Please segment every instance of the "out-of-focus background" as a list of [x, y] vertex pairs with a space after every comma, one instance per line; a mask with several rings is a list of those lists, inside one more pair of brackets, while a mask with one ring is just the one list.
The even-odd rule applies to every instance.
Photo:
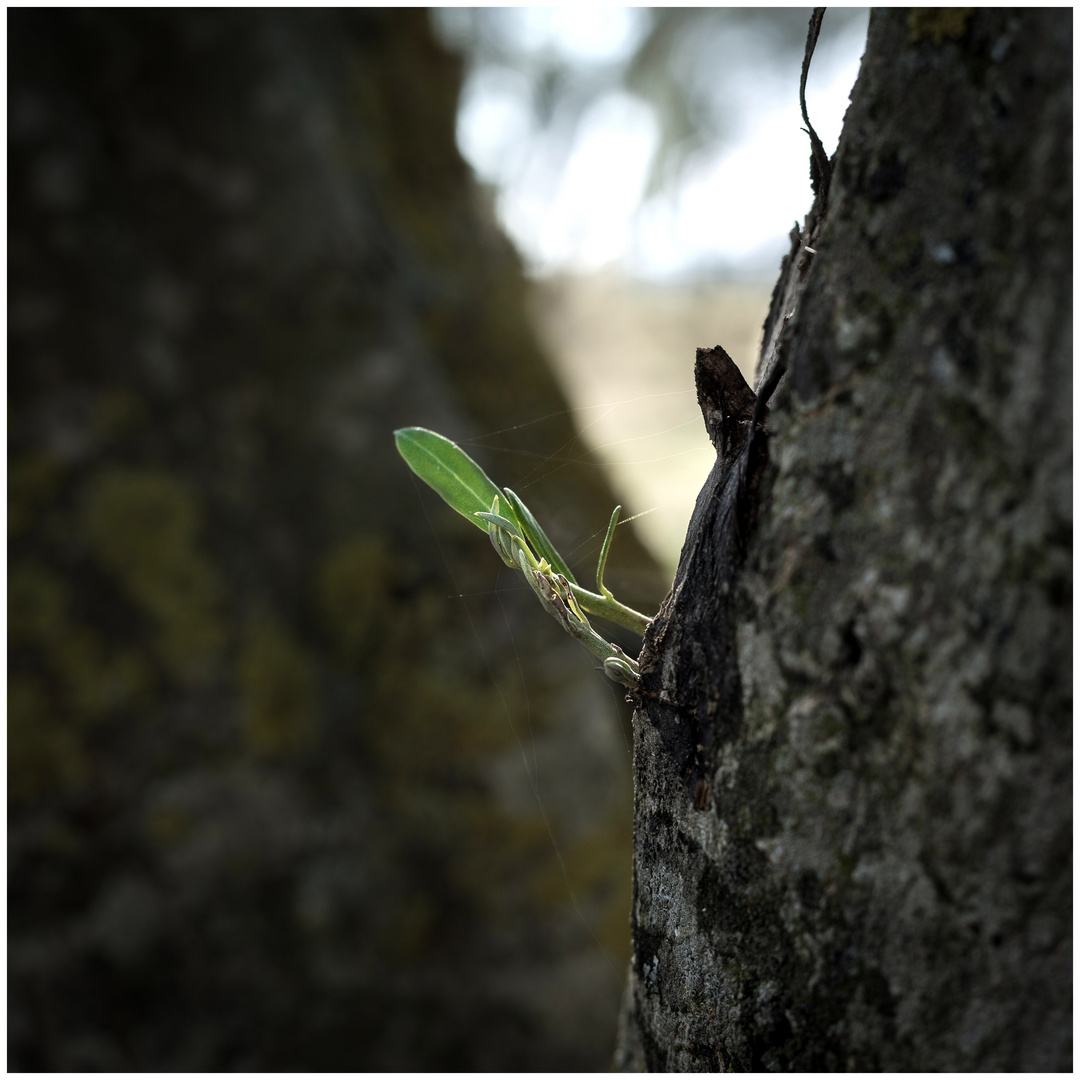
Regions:
[[[631, 798], [626, 704], [496, 559], [486, 539], [414, 482], [392, 448], [394, 427], [422, 423], [461, 441], [497, 480], [522, 494], [587, 580], [615, 499], [641, 517], [618, 532], [607, 577], [619, 597], [651, 611], [665, 592], [697, 488], [711, 463], [691, 384], [694, 346], [722, 343], [750, 374], [768, 292], [791, 224], [810, 203], [796, 92], [808, 10], [13, 10], [9, 12], [8, 890], [9, 1066], [30, 1071], [596, 1069], [609, 1064], [628, 946]], [[829, 12], [810, 79], [810, 115], [831, 151], [865, 37], [865, 12]]]
[[[518, 9], [443, 9], [434, 14], [439, 34], [470, 59], [457, 120], [458, 146], [492, 194], [498, 220], [520, 251], [533, 281], [530, 312], [574, 412], [583, 443], [594, 451], [636, 523], [643, 541], [668, 574], [673, 574], [695, 498], [715, 458], [703, 431], [692, 378], [695, 347], [723, 344], [751, 384], [769, 299], [792, 224], [802, 221], [812, 199], [797, 88], [810, 9]], [[868, 9], [829, 9], [806, 87], [809, 114], [829, 153], [834, 151], [866, 37]]]

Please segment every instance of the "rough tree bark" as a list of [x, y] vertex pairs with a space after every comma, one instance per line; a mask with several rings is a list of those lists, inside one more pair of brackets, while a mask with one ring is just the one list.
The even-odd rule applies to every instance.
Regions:
[[767, 325], [756, 396], [719, 349], [698, 351], [697, 388], [718, 461], [699, 498], [674, 585], [645, 641], [635, 719], [635, 870], [633, 950], [617, 1063], [622, 1069], [740, 1069], [1037, 1070], [1071, 1068], [1071, 15], [1068, 11], [877, 11], [830, 179], [819, 166], [817, 202], [786, 263]]

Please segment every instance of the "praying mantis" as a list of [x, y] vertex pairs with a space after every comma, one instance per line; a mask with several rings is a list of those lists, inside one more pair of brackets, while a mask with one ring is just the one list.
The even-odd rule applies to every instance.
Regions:
[[474, 460], [452, 441], [423, 427], [408, 427], [394, 432], [398, 452], [413, 472], [465, 518], [487, 533], [496, 552], [507, 566], [520, 571], [545, 610], [569, 633], [599, 660], [605, 676], [632, 690], [640, 687], [638, 663], [614, 643], [606, 641], [590, 624], [588, 614], [602, 617], [642, 635], [651, 619], [616, 600], [602, 579], [621, 507], [614, 508], [598, 561], [595, 593], [580, 586], [566, 563], [524, 502], [509, 488], [499, 489]]

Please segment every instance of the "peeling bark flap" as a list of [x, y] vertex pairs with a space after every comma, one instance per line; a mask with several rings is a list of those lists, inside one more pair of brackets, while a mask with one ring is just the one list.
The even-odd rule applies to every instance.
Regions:
[[753, 416], [755, 395], [735, 363], [720, 345], [710, 349], [697, 348], [695, 372], [698, 400], [710, 440], [719, 455], [728, 459], [739, 444], [746, 425]]
[[[640, 657], [643, 683], [637, 698], [689, 789], [711, 772], [712, 749], [718, 737], [730, 737], [740, 722], [740, 694], [731, 621], [726, 608], [743, 563], [746, 540], [756, 518], [759, 481], [769, 453], [762, 425], [766, 410], [722, 346], [697, 350], [695, 370], [699, 405], [718, 459], [697, 501], [673, 587], [647, 632]], [[717, 604], [724, 610], [717, 618]]]

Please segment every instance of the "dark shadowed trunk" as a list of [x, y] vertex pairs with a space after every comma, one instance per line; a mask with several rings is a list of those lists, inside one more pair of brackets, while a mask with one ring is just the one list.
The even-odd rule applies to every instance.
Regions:
[[[631, 782], [619, 707], [583, 652], [503, 576], [486, 537], [433, 497], [418, 496], [391, 438], [394, 427], [424, 423], [458, 440], [531, 504], [561, 548], [594, 559], [614, 497], [593, 460], [571, 453], [577, 433], [525, 315], [526, 281], [453, 141], [462, 63], [444, 52], [418, 9], [19, 9], [9, 14], [8, 1056], [17, 1071], [287, 1071], [592, 1069], [609, 1063], [628, 945]], [[662, 592], [655, 566], [628, 530], [621, 538], [613, 588], [649, 609]]]
[[624, 1069], [1050, 1070], [1071, 1068], [1071, 13], [1061, 10], [878, 11], [830, 178], [819, 168], [818, 199], [776, 289], [755, 397], [720, 349], [698, 353], [698, 395], [718, 458], [692, 519], [675, 583], [646, 639], [634, 726], [636, 769], [634, 951], [617, 1062]]

